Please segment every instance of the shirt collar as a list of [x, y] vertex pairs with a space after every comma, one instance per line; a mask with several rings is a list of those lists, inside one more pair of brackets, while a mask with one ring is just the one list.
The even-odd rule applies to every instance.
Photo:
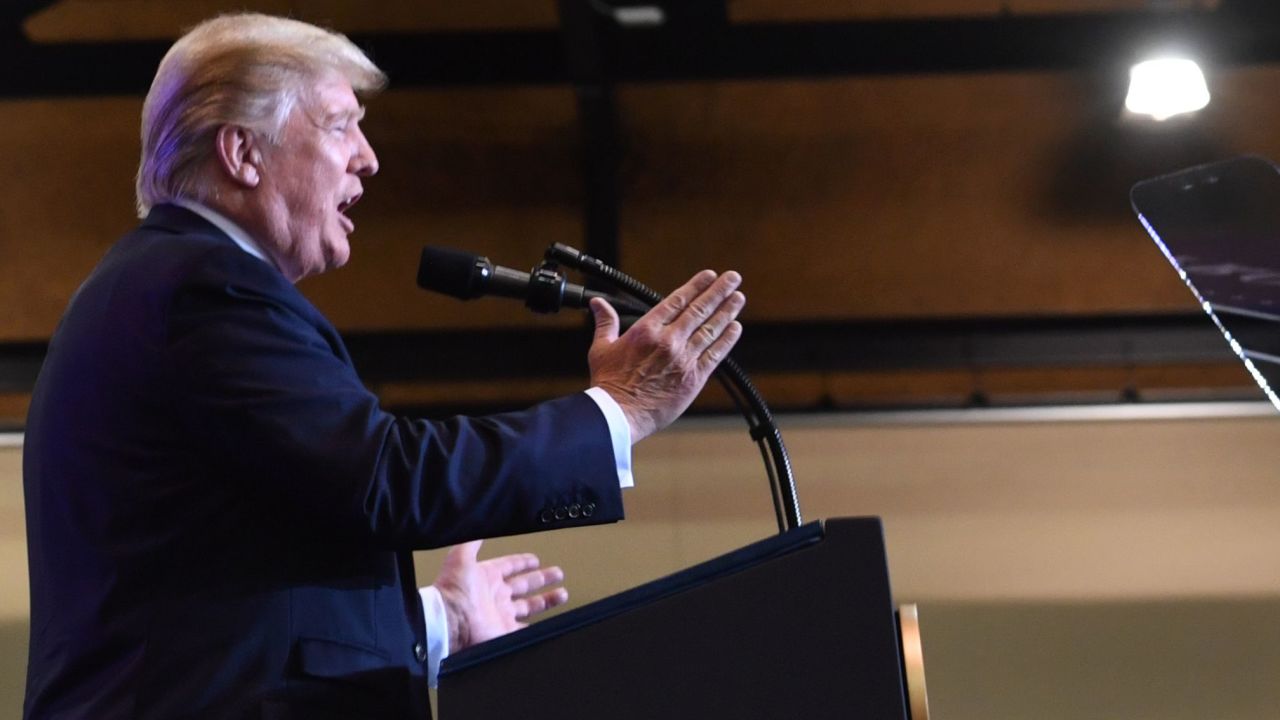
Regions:
[[195, 201], [183, 198], [177, 198], [169, 201], [173, 204], [195, 213], [215, 226], [233, 240], [242, 250], [274, 267], [275, 263], [269, 258], [258, 243], [236, 223], [217, 211]]

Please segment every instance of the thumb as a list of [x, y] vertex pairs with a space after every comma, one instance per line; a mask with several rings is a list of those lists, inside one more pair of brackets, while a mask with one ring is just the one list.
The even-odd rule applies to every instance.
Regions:
[[483, 540], [475, 540], [450, 547], [446, 557], [445, 564], [470, 564], [476, 562], [479, 550], [482, 544]]
[[595, 322], [594, 341], [610, 343], [618, 339], [619, 334], [620, 321], [616, 310], [606, 301], [601, 298], [592, 298], [590, 306]]

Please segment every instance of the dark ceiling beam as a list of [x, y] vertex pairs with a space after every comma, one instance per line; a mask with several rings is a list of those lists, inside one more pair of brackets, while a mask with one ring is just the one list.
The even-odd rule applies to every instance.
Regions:
[[603, 58], [598, 14], [590, 0], [558, 0], [558, 10], [565, 62], [575, 94], [581, 141], [583, 196], [583, 250], [611, 266], [620, 266], [621, 207], [622, 203], [620, 173], [622, 158], [621, 136], [614, 85], [607, 73]]
[[[980, 373], [987, 370], [1020, 369], [1140, 368], [1176, 365], [1216, 365], [1235, 361], [1221, 335], [1202, 313], [1152, 316], [1051, 317], [751, 323], [733, 356], [749, 372], [759, 377], [772, 373], [845, 373], [849, 372], [959, 370]], [[584, 357], [591, 338], [588, 328], [533, 328], [351, 333], [344, 336], [361, 378], [373, 388], [387, 383], [518, 382], [551, 379], [583, 379], [588, 375]], [[0, 343], [0, 393], [31, 392], [48, 346], [45, 342]], [[514, 409], [528, 400], [509, 403], [473, 400], [460, 396], [453, 400], [427, 405], [409, 403], [390, 406], [396, 412], [429, 416], [488, 413]], [[808, 412], [846, 409], [823, 399], [772, 398], [775, 410]], [[1130, 387], [1109, 388], [1113, 402], [1148, 400]], [[1213, 399], [1253, 397], [1254, 392], [1218, 388]], [[982, 404], [988, 401], [977, 383], [966, 403]], [[519, 362], [508, 352], [494, 352], [494, 348], [518, 348]], [[1185, 393], [1187, 399], [1205, 399], [1202, 389]], [[1040, 402], [1061, 402], [1063, 397], [1049, 392]]]
[[[609, 23], [600, 43], [601, 72], [613, 82], [635, 82], [939, 72], [1004, 71], [1108, 67], [1127, 63], [1146, 50], [1175, 45], [1193, 50], [1213, 64], [1280, 62], [1280, 23], [1268, 5], [1228, 5], [1216, 12], [1156, 12], [795, 23], [724, 23], [674, 14], [662, 27], [625, 28]], [[568, 84], [574, 81], [559, 30], [352, 35], [390, 75], [394, 87], [468, 85]], [[143, 94], [169, 41], [34, 44], [21, 40], [0, 45], [0, 97]]]
[[1183, 48], [1212, 61], [1228, 63], [1266, 61], [1280, 58], [1280, 26], [1269, 14], [1267, 23], [1235, 13], [1175, 13], [1128, 12], [1120, 13], [848, 22], [743, 24], [704, 28], [673, 27], [664, 30], [630, 31], [615, 27], [610, 37], [612, 77], [627, 81], [770, 78], [938, 72], [1014, 71], [1122, 67], [1154, 49]]
[[[858, 372], [862, 371], [1149, 366], [1230, 362], [1235, 358], [1222, 336], [1202, 312], [1169, 315], [1081, 316], [825, 321], [750, 322], [733, 355], [748, 372]], [[580, 376], [586, 372], [585, 352], [591, 338], [590, 328], [524, 329], [392, 333], [386, 332], [344, 335], [362, 377], [371, 382], [396, 382]], [[494, 348], [520, 348], [520, 363], [513, 363], [509, 353], [493, 353]]]
[[0, 47], [0, 96], [9, 98], [32, 97], [144, 95], [157, 66], [171, 42], [72, 43], [52, 45], [31, 45], [24, 41]]
[[47, 7], [54, 5], [59, 0], [6, 0], [0, 7], [0, 27], [12, 28], [20, 33], [22, 24], [26, 19]]
[[[938, 319], [920, 320], [751, 322], [733, 356], [750, 372], [856, 372], [860, 371], [1123, 366], [1140, 366], [1229, 362], [1234, 358], [1225, 341], [1203, 312], [1167, 315]], [[532, 328], [350, 333], [343, 335], [362, 377], [369, 383], [578, 377], [585, 373], [585, 352], [591, 338], [589, 328]], [[31, 390], [47, 348], [45, 342], [0, 343], [0, 392], [23, 392]], [[494, 348], [519, 348], [519, 362], [508, 352], [494, 352]]]

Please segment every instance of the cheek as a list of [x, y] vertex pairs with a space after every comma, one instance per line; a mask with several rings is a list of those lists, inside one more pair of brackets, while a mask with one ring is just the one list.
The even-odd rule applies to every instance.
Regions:
[[291, 201], [288, 210], [290, 215], [289, 222], [303, 234], [307, 234], [308, 228], [313, 232], [329, 222], [328, 214], [326, 209], [327, 203], [322, 193], [318, 192], [316, 185], [312, 183], [298, 188], [291, 195]]
[[322, 184], [318, 182], [312, 182], [302, 189], [301, 195], [303, 207], [315, 211], [323, 211], [326, 207], [328, 203], [326, 194], [322, 191]]

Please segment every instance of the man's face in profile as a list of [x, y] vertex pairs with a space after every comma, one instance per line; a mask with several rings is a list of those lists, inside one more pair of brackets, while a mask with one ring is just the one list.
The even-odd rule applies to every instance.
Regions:
[[378, 172], [377, 158], [359, 126], [364, 113], [348, 81], [336, 72], [322, 75], [299, 101], [286, 122], [278, 145], [262, 144], [262, 181], [255, 194], [266, 211], [265, 237], [261, 238], [286, 276], [292, 281], [344, 265], [350, 257], [349, 234], [354, 231], [354, 223], [345, 213], [363, 195], [362, 179]]

